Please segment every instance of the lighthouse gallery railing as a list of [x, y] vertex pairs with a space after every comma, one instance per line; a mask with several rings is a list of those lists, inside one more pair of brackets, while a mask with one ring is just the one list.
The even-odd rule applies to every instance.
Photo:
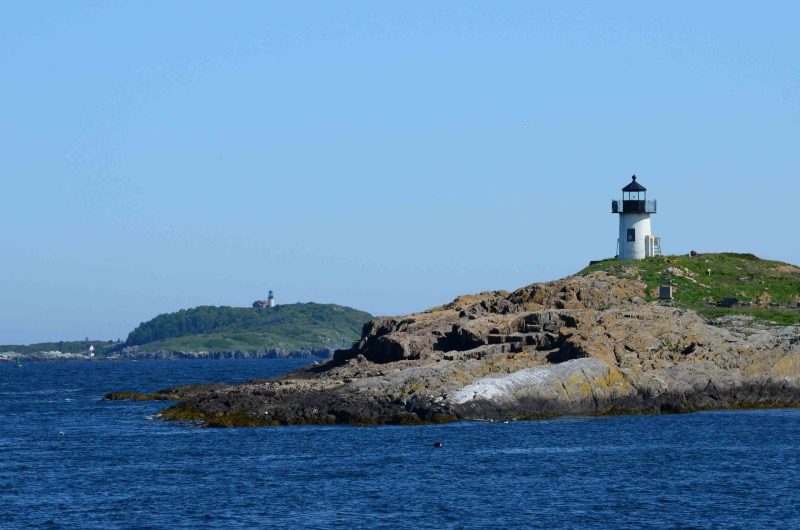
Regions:
[[612, 213], [656, 213], [657, 209], [657, 200], [645, 200], [647, 201], [633, 200], [622, 201], [616, 200], [612, 200]]

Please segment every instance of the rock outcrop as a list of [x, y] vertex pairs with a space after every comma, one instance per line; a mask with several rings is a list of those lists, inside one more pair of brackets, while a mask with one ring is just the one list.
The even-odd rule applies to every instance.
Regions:
[[800, 405], [800, 326], [762, 326], [751, 319], [731, 317], [709, 322], [694, 312], [644, 301], [646, 286], [639, 281], [599, 272], [546, 283], [534, 284], [512, 292], [496, 291], [460, 297], [448, 304], [405, 317], [378, 317], [365, 324], [361, 339], [349, 349], [337, 351], [330, 361], [271, 380], [216, 387], [202, 392], [171, 392], [170, 398], [184, 400], [163, 412], [166, 419], [197, 419], [208, 425], [257, 425], [311, 423], [348, 423], [357, 424], [433, 422], [463, 419], [500, 419], [576, 415], [688, 411], [709, 408], [792, 406]]

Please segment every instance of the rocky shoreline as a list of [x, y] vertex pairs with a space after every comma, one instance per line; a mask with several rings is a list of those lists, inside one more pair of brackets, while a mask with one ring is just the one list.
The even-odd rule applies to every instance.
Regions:
[[44, 351], [32, 353], [20, 353], [12, 351], [5, 352], [0, 352], [0, 363], [15, 363], [17, 358], [24, 362], [48, 362], [71, 361], [79, 361], [92, 360], [84, 354], [66, 353], [58, 351]]
[[497, 291], [459, 297], [449, 304], [404, 317], [377, 317], [366, 324], [361, 339], [349, 349], [337, 351], [331, 360], [270, 380], [209, 388], [187, 387], [159, 392], [160, 398], [180, 401], [162, 412], [163, 419], [198, 420], [209, 426], [312, 424], [411, 424], [471, 419], [522, 419], [570, 415], [679, 412], [716, 408], [800, 406], [800, 326], [768, 326], [747, 317], [728, 317], [709, 322], [692, 311], [644, 301], [646, 284], [598, 272], [520, 288], [513, 292]]

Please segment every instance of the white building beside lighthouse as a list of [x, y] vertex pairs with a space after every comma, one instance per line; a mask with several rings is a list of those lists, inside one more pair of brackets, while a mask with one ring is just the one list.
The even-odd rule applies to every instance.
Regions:
[[619, 214], [619, 234], [617, 244], [617, 255], [619, 259], [642, 259], [653, 256], [661, 255], [661, 242], [659, 237], [655, 237], [652, 233], [650, 215], [656, 213], [656, 200], [646, 200], [646, 188], [637, 182], [637, 178], [634, 174], [630, 183], [622, 189], [622, 201], [612, 200], [612, 213]]
[[272, 290], [269, 290], [268, 296], [266, 300], [257, 300], [253, 302], [252, 307], [258, 309], [272, 308], [276, 307], [277, 303], [275, 299], [274, 294]]

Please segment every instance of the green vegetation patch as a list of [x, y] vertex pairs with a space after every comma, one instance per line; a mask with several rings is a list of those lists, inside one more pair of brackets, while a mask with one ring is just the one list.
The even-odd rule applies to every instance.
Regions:
[[206, 306], [160, 315], [149, 321], [141, 324], [129, 334], [124, 346], [139, 346], [146, 350], [217, 351], [256, 351], [273, 349], [290, 351], [308, 348], [321, 348], [334, 349], [348, 346], [360, 337], [363, 325], [372, 318], [370, 314], [347, 307], [330, 304], [302, 303], [260, 309], [219, 306]]
[[[589, 266], [577, 274], [583, 275], [597, 271], [605, 271], [615, 276], [640, 279], [647, 284], [647, 300], [657, 299], [659, 285], [665, 284], [671, 281], [674, 286], [674, 302], [676, 306], [692, 309], [709, 318], [735, 314], [751, 315], [761, 320], [785, 325], [800, 323], [800, 267], [781, 262], [761, 259], [752, 254], [718, 253], [700, 255], [692, 257], [687, 255], [654, 257], [643, 260], [626, 260], [608, 259]], [[725, 299], [736, 299], [737, 303], [731, 307], [721, 307], [720, 303]]]

